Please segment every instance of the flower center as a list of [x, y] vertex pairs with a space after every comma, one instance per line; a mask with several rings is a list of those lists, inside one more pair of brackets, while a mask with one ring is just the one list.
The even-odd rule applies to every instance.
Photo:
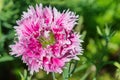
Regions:
[[40, 36], [38, 40], [39, 40], [39, 41], [42, 45], [43, 48], [45, 48], [49, 45], [53, 45], [55, 42], [55, 38], [53, 32], [49, 31], [50, 32], [44, 32], [44, 34]]

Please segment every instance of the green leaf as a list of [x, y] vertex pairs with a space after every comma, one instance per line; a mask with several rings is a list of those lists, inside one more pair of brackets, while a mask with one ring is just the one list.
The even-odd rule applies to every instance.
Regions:
[[69, 74], [68, 76], [69, 72], [69, 64], [71, 63], [67, 63], [66, 66], [63, 71], [63, 80], [68, 80]]
[[87, 32], [88, 31], [83, 31], [82, 34], [81, 39], [84, 40], [86, 36]]
[[21, 78], [21, 80], [31, 80], [32, 75], [29, 76], [27, 70], [24, 70], [23, 74], [22, 72], [19, 72], [19, 74]]
[[101, 37], [103, 34], [100, 28], [97, 26], [97, 32]]
[[10, 56], [1, 56], [0, 58], [0, 62], [3, 62], [10, 61], [14, 60], [14, 58]]
[[118, 68], [120, 69], [120, 63], [116, 62], [113, 64]]
[[108, 28], [108, 25], [105, 25], [105, 33], [107, 37], [110, 33], [110, 28]]

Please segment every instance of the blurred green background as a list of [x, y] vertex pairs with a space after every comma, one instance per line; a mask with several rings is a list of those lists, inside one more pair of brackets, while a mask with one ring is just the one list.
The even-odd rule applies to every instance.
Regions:
[[[23, 69], [27, 69], [27, 66], [22, 62], [20, 58], [15, 58], [10, 55], [9, 54], [10, 48], [9, 50], [9, 45], [12, 44], [15, 36], [14, 34], [15, 34], [13, 26], [17, 25], [16, 24], [16, 20], [19, 20], [21, 16], [23, 11], [27, 11], [27, 8], [31, 5], [35, 6], [37, 4], [41, 3], [45, 6], [47, 6], [52, 5], [50, 6], [55, 7], [62, 12], [65, 8], [65, 10], [69, 9], [79, 15], [79, 19], [78, 24], [74, 29], [75, 31], [79, 32], [83, 35], [82, 38], [84, 40], [83, 44], [84, 52], [82, 56], [78, 56], [80, 57], [80, 62], [79, 60], [75, 71], [71, 77], [70, 80], [120, 80], [120, 0], [0, 0], [0, 80], [22, 80], [20, 74], [20, 73], [24, 76], [28, 73]], [[47, 75], [45, 71], [40, 70], [40, 72], [35, 74], [32, 76], [32, 80], [53, 80], [50, 73]], [[62, 80], [61, 76], [63, 76], [59, 74], [55, 74], [58, 80]]]

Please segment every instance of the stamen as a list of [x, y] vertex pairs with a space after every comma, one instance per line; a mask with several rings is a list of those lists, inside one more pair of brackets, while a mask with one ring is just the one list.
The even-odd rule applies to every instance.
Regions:
[[49, 45], [53, 45], [55, 42], [55, 38], [53, 33], [51, 32], [49, 32], [49, 37], [47, 38], [43, 35], [40, 36], [38, 40], [39, 40], [39, 41], [42, 45], [43, 48], [45, 48]]

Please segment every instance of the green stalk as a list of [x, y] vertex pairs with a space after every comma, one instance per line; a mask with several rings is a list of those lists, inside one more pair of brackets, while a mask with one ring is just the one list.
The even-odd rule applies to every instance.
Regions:
[[101, 69], [104, 65], [103, 57], [104, 59], [104, 57], [107, 53], [108, 42], [109, 42], [108, 36], [105, 36], [104, 40], [105, 38], [105, 45], [104, 45], [102, 54], [99, 59], [99, 62], [100, 63], [96, 64], [96, 73], [95, 77], [97, 77], [98, 74]]
[[75, 61], [73, 65], [72, 71], [71, 68], [72, 63], [70, 63], [69, 70], [69, 77], [73, 74], [77, 66], [77, 61]]
[[55, 77], [55, 73], [53, 71], [52, 74], [53, 80], [57, 80]]
[[67, 63], [65, 69], [63, 71], [63, 80], [68, 80], [69, 76], [69, 69], [70, 63]]
[[2, 31], [1, 24], [1, 20], [0, 22], [0, 37], [2, 37]]

